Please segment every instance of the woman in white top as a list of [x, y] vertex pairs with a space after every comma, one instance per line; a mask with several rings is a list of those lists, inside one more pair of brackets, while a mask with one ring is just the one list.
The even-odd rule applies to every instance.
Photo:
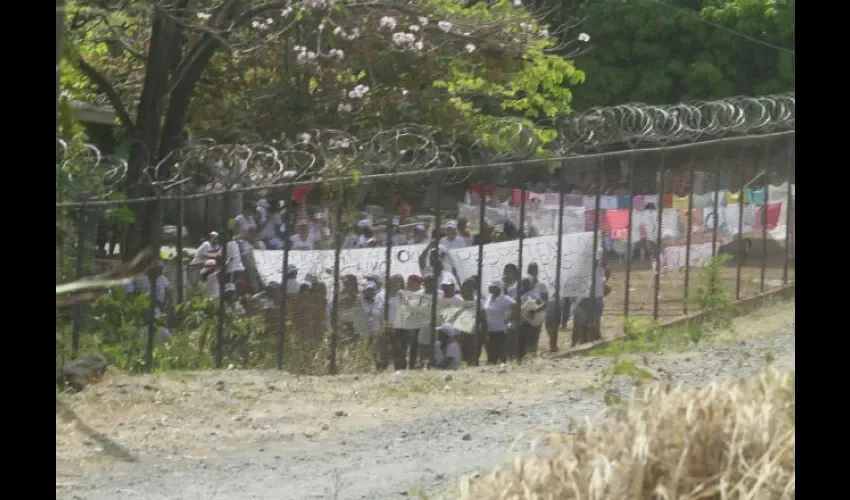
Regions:
[[[478, 366], [480, 355], [480, 347], [482, 338], [475, 327], [472, 331], [459, 331], [458, 335], [461, 347], [462, 357], [468, 366]], [[476, 293], [477, 284], [475, 279], [471, 278], [466, 280], [462, 283], [459, 297], [466, 302], [474, 302], [477, 300]]]
[[484, 311], [488, 331], [486, 344], [487, 356], [487, 362], [492, 365], [507, 361], [506, 330], [515, 306], [515, 301], [502, 293], [504, 285], [499, 279], [490, 283], [489, 294]]
[[301, 220], [298, 224], [297, 233], [290, 238], [291, 245], [289, 250], [314, 250], [314, 240], [311, 236], [309, 230], [309, 223], [305, 220]]
[[543, 322], [545, 305], [538, 296], [534, 288], [534, 278], [528, 275], [520, 282], [521, 296], [520, 302], [522, 311], [518, 331], [518, 359], [521, 360], [527, 353], [533, 357], [536, 356], [541, 326]]
[[238, 242], [235, 238], [229, 241], [226, 246], [226, 263], [225, 268], [227, 283], [234, 283], [244, 273], [245, 269], [242, 259], [241, 252]]
[[219, 274], [217, 267], [217, 261], [214, 259], [210, 259], [205, 262], [200, 274], [201, 281], [203, 284], [203, 292], [206, 297], [219, 297], [220, 293], [220, 285], [218, 276]]
[[217, 258], [221, 250], [219, 243], [219, 234], [213, 231], [209, 233], [207, 239], [198, 247], [192, 260], [188, 266], [190, 283], [194, 284], [201, 280], [197, 280], [197, 274], [206, 261]]

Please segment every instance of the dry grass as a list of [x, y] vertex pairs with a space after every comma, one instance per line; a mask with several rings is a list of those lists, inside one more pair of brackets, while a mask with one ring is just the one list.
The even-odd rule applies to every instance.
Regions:
[[703, 389], [695, 390], [654, 385], [598, 423], [589, 422], [580, 433], [573, 435], [548, 434], [534, 436], [536, 446], [549, 449], [521, 455], [481, 479], [464, 478], [459, 489], [462, 500], [485, 499], [655, 499], [787, 499], [795, 496], [795, 394], [794, 371], [783, 373], [771, 370], [749, 381], [716, 382]]

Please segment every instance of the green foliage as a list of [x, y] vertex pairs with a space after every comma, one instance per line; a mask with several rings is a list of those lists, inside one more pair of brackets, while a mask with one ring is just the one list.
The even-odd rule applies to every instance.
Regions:
[[589, 80], [575, 91], [573, 106], [578, 109], [615, 105], [627, 102], [643, 102], [654, 104], [716, 99], [737, 95], [762, 95], [793, 90], [795, 86], [794, 55], [757, 43], [736, 33], [791, 50], [795, 47], [795, 0], [674, 0], [596, 1], [572, 0], [567, 2], [550, 2], [552, 9], [547, 17], [552, 25], [571, 20], [584, 20], [576, 30], [566, 30], [562, 36], [574, 40], [579, 31], [589, 33], [591, 50], [577, 59]]
[[706, 266], [702, 267], [697, 275], [694, 289], [688, 293], [686, 304], [689, 308], [697, 309], [704, 313], [704, 319], [700, 325], [696, 325], [690, 329], [692, 342], [697, 343], [703, 335], [716, 331], [730, 329], [734, 318], [738, 311], [732, 291], [722, 281], [722, 270], [731, 257], [727, 254], [719, 254], [711, 258]]

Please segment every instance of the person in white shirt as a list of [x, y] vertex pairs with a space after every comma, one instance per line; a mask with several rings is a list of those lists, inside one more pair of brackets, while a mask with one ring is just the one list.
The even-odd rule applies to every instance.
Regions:
[[292, 294], [300, 292], [302, 282], [301, 284], [297, 279], [298, 271], [298, 267], [292, 264], [287, 265], [286, 282], [286, 286], [284, 292], [286, 294]]
[[488, 364], [493, 365], [507, 362], [506, 341], [506, 331], [516, 303], [512, 298], [507, 296], [502, 293], [504, 285], [499, 279], [490, 283], [489, 288], [489, 293], [484, 310], [487, 328], [487, 338], [486, 347]]
[[291, 245], [289, 250], [314, 250], [314, 240], [311, 236], [309, 230], [309, 223], [305, 220], [301, 220], [298, 224], [297, 229], [297, 233], [290, 238]]
[[446, 257], [447, 253], [444, 247], [440, 246], [435, 246], [433, 242], [419, 255], [419, 260], [420, 270], [423, 276], [432, 275], [438, 276], [440, 283], [445, 280], [452, 280], [455, 284], [459, 289], [459, 284], [456, 277], [444, 267], [443, 261]]
[[219, 273], [216, 259], [210, 259], [205, 262], [200, 274], [201, 281], [203, 284], [203, 292], [205, 296], [218, 298], [220, 295]]
[[363, 333], [365, 340], [373, 345], [376, 363], [376, 369], [379, 371], [386, 369], [389, 363], [389, 341], [388, 336], [384, 334], [382, 326], [384, 305], [382, 300], [378, 297], [377, 286], [375, 282], [371, 281], [367, 281], [361, 294], [360, 303], [364, 311], [366, 318], [366, 325], [367, 331]]
[[227, 283], [234, 283], [237, 279], [241, 278], [245, 271], [245, 268], [242, 259], [241, 252], [238, 241], [234, 238], [229, 241], [226, 246], [226, 257], [225, 270]]
[[278, 229], [282, 224], [282, 218], [280, 213], [275, 211], [270, 211], [269, 207], [264, 208], [258, 204], [258, 214], [263, 208], [262, 212], [267, 215], [261, 217], [261, 221], [259, 225], [261, 229], [259, 236], [261, 241], [270, 249], [280, 250], [283, 249], [283, 242], [278, 235]]
[[456, 370], [460, 369], [461, 357], [461, 350], [457, 338], [457, 331], [451, 324], [445, 323], [438, 330], [438, 339], [435, 350], [435, 355], [436, 369], [447, 370]]
[[458, 235], [458, 225], [457, 221], [451, 220], [446, 223], [444, 227], [445, 231], [445, 236], [440, 241], [440, 246], [444, 247], [447, 251], [449, 250], [461, 248], [468, 246], [469, 242], [464, 238]]
[[373, 234], [370, 223], [367, 219], [363, 219], [358, 222], [355, 229], [357, 236], [357, 241], [356, 248], [361, 248], [365, 247], [368, 240], [373, 238]]
[[206, 261], [210, 259], [215, 259], [219, 256], [221, 249], [219, 242], [219, 234], [213, 231], [208, 234], [207, 239], [203, 241], [197, 249], [193, 258], [190, 262], [188, 270], [191, 284], [198, 282], [197, 278], [197, 274]]
[[[503, 293], [515, 301], [519, 300], [518, 292], [518, 288], [520, 276], [519, 270], [515, 264], [509, 263], [504, 266], [502, 279], [503, 285]], [[513, 316], [508, 319], [508, 326], [506, 330], [506, 351], [508, 360], [513, 360], [516, 356], [518, 352], [519, 344], [518, 338], [519, 334], [518, 330], [519, 324]]]
[[[536, 262], [532, 262], [528, 265], [527, 270], [529, 277], [532, 281], [532, 287], [530, 292], [539, 305], [538, 310], [534, 313], [540, 317], [532, 321], [537, 324], [536, 331], [532, 333], [532, 338], [527, 340], [539, 342], [539, 339], [543, 324], [546, 318], [545, 313], [548, 307], [549, 297], [549, 293], [546, 284], [539, 280], [539, 267]], [[534, 355], [536, 355], [536, 349], [537, 343], [534, 343], [535, 348]]]
[[249, 211], [249, 215], [241, 214], [236, 216], [234, 220], [239, 234], [243, 235], [247, 235], [249, 231], [257, 229], [257, 224], [252, 216]]
[[447, 276], [443, 276], [440, 282], [442, 298], [450, 300], [454, 302], [463, 302], [463, 298], [459, 295], [456, 294], [456, 290], [455, 286], [456, 280], [453, 279]]
[[471, 245], [473, 240], [473, 236], [468, 230], [468, 221], [466, 217], [460, 216], [457, 220], [457, 229], [458, 237], [463, 239], [465, 242], [465, 246]]
[[540, 331], [544, 318], [544, 314], [545, 304], [542, 303], [534, 289], [534, 277], [528, 276], [521, 281], [520, 285], [521, 293], [520, 306], [522, 310], [518, 332], [518, 360], [522, 360], [526, 354], [536, 357]]
[[326, 249], [331, 248], [331, 230], [327, 227], [326, 222], [325, 214], [321, 212], [314, 214], [314, 221], [310, 228], [310, 236], [313, 240], [314, 244], [314, 249]]
[[426, 227], [422, 224], [417, 224], [413, 229], [412, 235], [411, 239], [410, 244], [420, 244], [425, 243], [427, 238]]
[[[170, 300], [171, 296], [171, 290], [169, 281], [164, 275], [164, 263], [159, 259], [154, 265], [154, 271], [156, 275], [155, 288], [155, 299], [154, 318], [157, 319], [163, 315]], [[136, 278], [130, 291], [140, 294], [151, 294], [150, 276], [146, 273]], [[164, 327], [162, 327], [158, 336], [161, 339], [166, 337], [170, 337], [170, 332]]]

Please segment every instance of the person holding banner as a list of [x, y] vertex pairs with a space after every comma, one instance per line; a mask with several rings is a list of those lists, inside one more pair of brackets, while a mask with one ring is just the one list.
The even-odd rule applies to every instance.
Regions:
[[503, 294], [504, 283], [498, 279], [489, 284], [489, 294], [485, 308], [485, 314], [487, 337], [486, 347], [487, 353], [487, 363], [493, 365], [507, 362], [507, 333], [508, 323], [512, 315], [516, 303], [513, 298]]
[[[394, 367], [396, 371], [415, 368], [417, 360], [418, 334], [420, 329], [413, 329], [395, 328], [393, 331], [393, 345]], [[406, 287], [401, 275], [396, 276], [402, 280], [398, 290], [404, 289], [409, 292], [418, 292], [421, 288], [423, 279], [417, 275], [410, 275], [407, 280]], [[391, 298], [390, 322], [397, 320], [398, 312], [399, 292], [396, 292], [394, 297]], [[394, 298], [396, 306], [395, 312], [392, 310]], [[397, 285], [394, 284], [390, 286], [394, 289]]]
[[531, 262], [527, 267], [527, 272], [532, 281], [532, 287], [531, 292], [538, 303], [539, 307], [537, 311], [537, 317], [534, 321], [539, 323], [533, 335], [536, 341], [533, 345], [533, 354], [536, 355], [537, 348], [542, 327], [542, 324], [545, 319], [544, 311], [546, 311], [548, 306], [549, 298], [548, 288], [539, 279], [539, 265], [535, 262]]
[[[458, 331], [458, 335], [460, 339], [462, 358], [469, 366], [478, 366], [480, 357], [480, 345], [478, 332], [476, 332], [477, 328], [473, 328], [473, 331]], [[465, 302], [476, 302], [477, 281], [471, 278], [464, 281], [461, 287], [461, 292], [460, 297]], [[480, 325], [481, 320], [479, 317], [476, 321], [476, 325]]]
[[521, 361], [526, 354], [530, 354], [536, 357], [540, 331], [544, 318], [543, 312], [546, 306], [540, 299], [534, 288], [534, 277], [528, 276], [521, 281], [520, 286], [521, 291], [520, 306], [521, 311], [520, 322], [518, 329], [518, 359]]
[[[517, 265], [509, 263], [504, 266], [502, 279], [503, 285], [503, 293], [516, 302], [519, 298], [517, 293], [520, 275]], [[518, 325], [513, 322], [513, 317], [509, 317], [506, 333], [506, 347], [508, 359], [512, 359], [518, 354]]]

